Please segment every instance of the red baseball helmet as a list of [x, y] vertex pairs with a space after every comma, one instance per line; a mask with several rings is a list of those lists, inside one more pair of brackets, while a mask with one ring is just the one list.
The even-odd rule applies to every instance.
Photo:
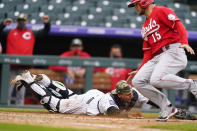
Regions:
[[129, 7], [134, 7], [134, 4], [138, 2], [139, 2], [139, 6], [142, 8], [147, 8], [148, 6], [149, 5], [155, 2], [153, 1], [155, 0], [131, 0], [131, 1], [128, 6]]

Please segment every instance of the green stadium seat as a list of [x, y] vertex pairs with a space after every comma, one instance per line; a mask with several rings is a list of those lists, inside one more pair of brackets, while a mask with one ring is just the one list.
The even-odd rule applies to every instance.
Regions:
[[96, 3], [94, 2], [86, 2], [85, 0], [81, 0], [79, 1], [75, 1], [73, 2], [73, 6], [78, 6], [79, 7], [80, 6], [82, 8], [87, 8], [96, 7]]
[[103, 10], [102, 8], [98, 7], [96, 8], [90, 8], [89, 10], [89, 14], [93, 14], [95, 17], [99, 19], [100, 18], [101, 19], [105, 18], [106, 15], [111, 15], [112, 14], [110, 9], [110, 11]]
[[114, 2], [107, 0], [100, 0], [99, 2], [98, 0], [97, 7], [107, 7], [120, 8], [120, 2]]
[[112, 22], [112, 27], [120, 27], [118, 28], [123, 27], [124, 23], [125, 22], [120, 22], [116, 21], [118, 22]]
[[189, 12], [183, 14], [186, 15], [183, 17], [190, 19], [194, 19], [192, 18], [197, 19], [197, 12], [193, 11]]
[[49, 3], [50, 4], [55, 6], [62, 7], [71, 6], [72, 5], [72, 1], [70, 0], [50, 0]]
[[79, 14], [77, 15], [86, 14], [88, 13], [88, 9], [86, 8], [81, 7], [79, 6], [80, 7], [76, 6], [69, 6], [65, 8], [67, 9], [66, 10], [65, 13], [69, 13], [75, 15]]
[[18, 16], [19, 16], [20, 12], [16, 11], [14, 12], [9, 12], [6, 14], [7, 18], [9, 18], [13, 19], [13, 20], [15, 23]]
[[61, 20], [63, 24], [64, 23], [68, 23], [66, 24], [71, 23], [77, 21], [81, 21], [81, 15], [79, 14], [75, 15], [77, 14], [63, 13], [65, 14], [60, 14], [57, 16], [57, 20]]
[[101, 8], [102, 11], [100, 12], [102, 13], [106, 16], [114, 14], [113, 13], [113, 8], [111, 7], [104, 7], [106, 6], [100, 7], [99, 6], [95, 9], [97, 9]]
[[32, 13], [29, 18], [28, 18], [30, 23], [34, 24], [34, 20], [35, 22], [35, 24], [40, 23], [42, 23], [41, 17], [45, 14], [41, 13], [37, 13], [39, 12], [35, 13]]
[[107, 16], [105, 20], [106, 23], [111, 23], [111, 26], [114, 27], [122, 27], [125, 23], [129, 23], [129, 20], [127, 18], [123, 19], [124, 18], [121, 19], [117, 16], [113, 15], [115, 16]]
[[7, 4], [11, 6], [15, 6], [19, 4], [23, 4], [24, 2], [24, 0], [1, 0], [1, 3], [3, 3], [7, 5]]
[[146, 18], [143, 16], [133, 16], [129, 19], [130, 23], [134, 23], [142, 25], [144, 22]]
[[193, 30], [197, 27], [196, 22], [197, 24], [197, 19], [193, 18], [195, 19], [190, 19], [186, 18], [183, 22], [186, 27], [187, 30]]
[[22, 5], [17, 5], [16, 7], [16, 11], [20, 11], [18, 12], [23, 13], [30, 14], [34, 12], [38, 12], [39, 10], [39, 8], [37, 7], [33, 7], [32, 9], [31, 5], [25, 4], [20, 4]]
[[118, 16], [123, 15], [125, 15], [127, 13], [125, 9], [123, 8], [116, 8], [118, 9], [114, 9], [113, 14]]
[[41, 12], [46, 12], [44, 13], [48, 14], [55, 13], [53, 14], [59, 13], [63, 13], [64, 7], [59, 7], [52, 5], [45, 5], [41, 7]]
[[180, 19], [184, 19], [185, 17], [185, 12], [179, 11], [175, 11], [175, 13]]
[[99, 27], [104, 27], [104, 23], [100, 22], [100, 23], [93, 22], [95, 21], [90, 21], [82, 20], [80, 24], [80, 26], [86, 26]]
[[103, 23], [104, 21], [104, 17], [98, 17], [92, 14], [88, 14], [90, 15], [84, 15], [81, 17], [82, 21], [86, 21], [92, 24], [95, 23], [94, 25], [98, 24], [99, 23]]
[[155, 4], [158, 6], [166, 6], [171, 3], [173, 3], [173, 0], [155, 0]]
[[167, 6], [175, 11], [183, 11], [181, 12], [185, 11], [186, 12], [190, 11], [189, 6], [185, 4], [179, 3], [169, 3], [171, 4], [167, 4]]
[[37, 19], [31, 18], [33, 19], [29, 19], [29, 23], [32, 24], [42, 24], [42, 20], [41, 19]]
[[9, 4], [0, 3], [0, 12], [3, 13], [7, 13], [13, 11], [14, 11], [15, 6], [9, 6]]
[[26, 3], [32, 6], [40, 6], [40, 7], [44, 5], [47, 5], [48, 4], [48, 0], [25, 0], [25, 4]]

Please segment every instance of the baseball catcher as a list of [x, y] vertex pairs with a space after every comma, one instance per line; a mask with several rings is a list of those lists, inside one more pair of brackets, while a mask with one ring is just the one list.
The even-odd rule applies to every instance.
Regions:
[[[97, 115], [101, 114], [108, 115], [126, 115], [125, 111], [129, 111], [137, 102], [150, 104], [156, 106], [156, 105], [140, 94], [136, 89], [131, 87], [126, 81], [122, 80], [117, 83], [116, 89], [109, 93], [105, 94], [98, 90], [93, 89], [85, 93], [86, 94], [77, 95], [67, 88], [60, 82], [49, 79], [46, 75], [42, 74], [36, 75], [31, 74], [28, 70], [22, 72], [21, 75], [17, 75], [11, 82], [11, 84], [16, 84], [17, 91], [18, 89], [19, 91], [23, 84], [26, 88], [30, 88], [34, 93], [36, 93], [40, 101], [44, 108], [51, 112], [63, 113], [72, 114], [78, 114]], [[179, 111], [176, 118], [181, 119], [187, 119], [191, 118], [193, 119], [196, 117], [187, 117], [193, 115], [187, 111], [179, 109]]]
[[94, 89], [90, 90], [84, 94], [78, 95], [74, 93], [70, 90], [63, 85], [65, 84], [60, 83], [60, 82], [49, 79], [46, 75], [43, 74], [35, 75], [32, 74], [27, 70], [16, 76], [11, 82], [11, 84], [17, 84], [16, 89], [17, 87], [18, 91], [23, 84], [26, 88], [30, 88], [38, 97], [40, 101], [40, 102], [44, 107], [45, 108], [51, 112], [65, 113], [72, 114], [81, 114], [96, 115], [100, 114], [113, 115], [119, 115], [124, 110], [128, 111], [138, 102], [148, 103], [148, 99], [141, 95], [138, 91], [133, 88], [125, 81], [119, 81], [116, 86], [116, 89], [109, 93], [105, 94], [102, 92], [98, 90]]

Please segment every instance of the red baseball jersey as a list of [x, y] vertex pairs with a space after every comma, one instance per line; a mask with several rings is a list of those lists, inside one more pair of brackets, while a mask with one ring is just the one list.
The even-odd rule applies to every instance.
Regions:
[[35, 39], [32, 31], [30, 30], [22, 30], [22, 31], [18, 29], [13, 29], [13, 31], [12, 29], [8, 35], [7, 39], [7, 43], [6, 54], [17, 55], [31, 55], [33, 54], [33, 50], [35, 42]]
[[152, 50], [152, 54], [156, 53], [159, 49], [166, 45], [178, 42], [181, 42], [181, 40], [179, 32], [174, 28], [175, 26], [175, 22], [178, 21], [179, 21], [179, 19], [172, 10], [166, 7], [156, 6], [155, 6], [151, 14], [146, 20], [142, 27], [142, 32], [141, 30], [143, 40], [145, 41], [143, 48], [145, 48], [142, 50], [150, 49]]

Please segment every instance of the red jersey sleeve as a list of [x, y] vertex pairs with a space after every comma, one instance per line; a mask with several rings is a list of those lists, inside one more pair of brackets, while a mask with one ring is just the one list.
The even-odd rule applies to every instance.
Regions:
[[159, 13], [160, 19], [161, 21], [159, 22], [161, 22], [168, 26], [168, 27], [173, 29], [175, 25], [176, 20], [177, 21], [181, 21], [180, 20], [173, 11], [174, 10], [172, 10], [168, 8], [164, 7], [160, 9]]
[[174, 28], [176, 29], [180, 36], [180, 40], [181, 44], [188, 44], [188, 39], [187, 32], [184, 26], [181, 21], [177, 21]]
[[152, 53], [151, 47], [149, 45], [145, 40], [143, 44], [143, 49], [144, 53], [143, 60], [141, 64], [138, 68], [137, 70], [140, 70], [141, 67], [151, 59], [153, 58]]

